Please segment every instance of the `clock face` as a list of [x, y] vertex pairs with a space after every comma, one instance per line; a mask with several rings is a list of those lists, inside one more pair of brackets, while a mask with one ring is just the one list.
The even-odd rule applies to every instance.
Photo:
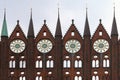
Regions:
[[18, 40], [13, 40], [10, 44], [10, 48], [12, 52], [16, 53], [20, 53], [24, 51], [25, 47], [25, 43], [21, 40], [17, 39]]
[[95, 41], [93, 45], [94, 50], [99, 53], [103, 53], [107, 51], [109, 49], [109, 45], [108, 41], [107, 41], [104, 39], [99, 39]]
[[42, 39], [44, 40], [40, 40], [37, 44], [37, 48], [39, 52], [44, 53], [48, 53], [50, 50], [51, 52], [51, 50], [53, 46], [51, 41], [46, 39]]
[[72, 53], [76, 53], [80, 50], [81, 46], [80, 42], [78, 40], [72, 39], [70, 40], [68, 40], [65, 45], [65, 48], [67, 52]]

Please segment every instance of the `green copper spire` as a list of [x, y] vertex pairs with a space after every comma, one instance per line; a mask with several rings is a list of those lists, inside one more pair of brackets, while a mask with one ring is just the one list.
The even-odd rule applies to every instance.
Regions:
[[2, 28], [1, 36], [6, 36], [7, 38], [8, 34], [7, 26], [6, 17], [6, 10], [4, 10], [4, 18]]

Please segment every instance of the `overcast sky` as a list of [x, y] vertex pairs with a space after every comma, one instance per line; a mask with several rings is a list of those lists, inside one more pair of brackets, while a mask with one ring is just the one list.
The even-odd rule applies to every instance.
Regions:
[[113, 18], [113, 11], [114, 3], [115, 1], [116, 18], [118, 29], [119, 32], [120, 30], [120, 0], [0, 0], [0, 29], [1, 29], [3, 21], [4, 8], [6, 8], [7, 16], [7, 22], [9, 35], [11, 34], [16, 25], [16, 21], [20, 19], [20, 23], [21, 27], [25, 33], [26, 35], [27, 33], [30, 17], [30, 10], [32, 7], [33, 18], [35, 34], [37, 34], [41, 28], [43, 24], [43, 20], [46, 19], [47, 21], [47, 25], [54, 36], [57, 19], [58, 13], [58, 3], [59, 1], [60, 15], [61, 24], [63, 35], [64, 35], [70, 26], [71, 24], [71, 20], [74, 19], [75, 23], [75, 24], [81, 35], [83, 35], [84, 28], [86, 15], [86, 4], [87, 2], [88, 12], [88, 16], [90, 28], [92, 34], [92, 36], [99, 24], [99, 19], [102, 19], [102, 23], [109, 34], [111, 33], [111, 30]]

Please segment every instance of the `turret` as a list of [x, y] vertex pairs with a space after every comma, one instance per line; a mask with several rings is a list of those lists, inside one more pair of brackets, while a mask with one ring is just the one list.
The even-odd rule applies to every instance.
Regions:
[[87, 12], [87, 8], [86, 10], [86, 18], [84, 31], [84, 37], [87, 36], [89, 36], [90, 38], [91, 35], [89, 27], [88, 17]]
[[111, 33], [111, 37], [114, 36], [118, 36], [118, 32], [117, 27], [115, 15], [115, 7], [114, 10], [114, 15], [113, 20]]
[[60, 18], [59, 13], [59, 8], [58, 11], [58, 17], [56, 29], [55, 36], [55, 38], [59, 36], [60, 37], [62, 38], [62, 34], [61, 27], [60, 19], [59, 16]]
[[114, 9], [114, 14], [112, 27], [111, 34], [111, 42], [112, 40], [111, 44], [112, 44], [111, 48], [112, 62], [112, 66], [111, 64], [112, 70], [112, 80], [119, 80], [118, 78], [118, 74], [119, 68], [118, 70], [119, 66], [118, 63], [119, 65], [118, 60], [119, 60], [118, 57], [119, 56], [118, 51], [118, 33], [116, 21], [115, 16], [115, 7]]
[[5, 76], [8, 75], [8, 53], [9, 55], [8, 51], [9, 47], [8, 49], [8, 32], [7, 28], [6, 15], [6, 11], [4, 11], [4, 18], [2, 27], [1, 38], [1, 48], [0, 52], [1, 50], [0, 55], [0, 62], [1, 60], [0, 65], [1, 65], [0, 68], [0, 80], [8, 80], [8, 77]]
[[55, 73], [57, 73], [56, 76], [57, 74], [56, 79], [59, 80], [63, 80], [62, 77], [62, 66], [63, 68], [62, 63], [62, 34], [60, 21], [59, 14], [59, 8], [58, 10], [58, 18], [56, 27], [55, 38], [55, 49], [56, 63], [57, 65], [55, 67], [57, 72]]
[[4, 12], [4, 18], [2, 28], [1, 37], [8, 37], [8, 32], [7, 28], [6, 15], [6, 9]]
[[35, 51], [34, 46], [35, 48], [35, 43], [34, 36], [35, 38], [34, 33], [33, 21], [32, 16], [32, 10], [31, 8], [31, 13], [29, 25], [28, 32], [27, 36], [28, 40], [27, 55], [26, 58], [27, 56], [27, 76], [28, 80], [31, 80], [29, 79], [34, 80], [35, 77], [34, 76], [35, 72], [34, 74], [35, 69], [34, 71], [35, 60], [34, 55], [35, 57]]
[[91, 40], [90, 39], [91, 35], [89, 27], [88, 17], [87, 12], [87, 7], [86, 10], [86, 17], [84, 31], [84, 54], [83, 52], [84, 58], [84, 65], [83, 63], [84, 69], [84, 80], [88, 80], [92, 77], [90, 77], [91, 73], [91, 70], [90, 72], [91, 68], [91, 50], [90, 52], [91, 48], [90, 46], [91, 44]]
[[31, 15], [30, 19], [28, 32], [27, 37], [30, 38], [30, 37], [34, 38], [34, 30], [33, 26], [32, 13], [32, 9], [31, 11]]

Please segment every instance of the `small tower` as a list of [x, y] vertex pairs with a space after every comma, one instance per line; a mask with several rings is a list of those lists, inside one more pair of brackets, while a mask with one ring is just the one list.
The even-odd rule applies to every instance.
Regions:
[[31, 14], [30, 19], [28, 32], [27, 37], [30, 38], [30, 37], [34, 38], [34, 30], [33, 25], [32, 12], [32, 8], [31, 10]]
[[116, 36], [118, 36], [118, 32], [117, 27], [115, 15], [115, 7], [114, 10], [114, 14], [112, 27], [111, 33], [111, 37]]
[[2, 29], [1, 36], [1, 46], [0, 59], [1, 63], [0, 61], [1, 65], [0, 63], [1, 67], [0, 65], [0, 80], [6, 80], [9, 78], [5, 76], [9, 75], [8, 74], [8, 63], [9, 65], [8, 60], [8, 53], [9, 55], [8, 50], [8, 32], [7, 28], [6, 15], [6, 11], [4, 11], [4, 17]]
[[32, 10], [31, 8], [31, 13], [29, 25], [28, 32], [27, 36], [28, 40], [27, 55], [26, 53], [27, 57], [26, 55], [27, 59], [27, 74], [28, 72], [27, 76], [28, 80], [30, 79], [33, 80], [35, 79], [34, 74], [34, 63], [35, 65], [34, 54], [35, 54], [34, 51], [35, 42], [34, 41], [34, 36], [35, 38], [34, 33], [33, 21], [32, 16]]
[[111, 32], [111, 36], [112, 46], [111, 47], [112, 51], [111, 49], [112, 59], [112, 66], [111, 64], [112, 68], [112, 80], [119, 80], [118, 77], [118, 33], [116, 21], [115, 14], [115, 6], [114, 8], [114, 14], [112, 28]]
[[83, 63], [84, 67], [84, 80], [88, 80], [92, 77], [90, 77], [91, 71], [90, 72], [91, 68], [91, 50], [90, 52], [91, 48], [90, 46], [91, 44], [91, 38], [90, 40], [91, 36], [91, 35], [89, 27], [88, 17], [87, 12], [87, 7], [86, 10], [86, 18], [84, 32], [84, 59], [83, 57], [84, 61], [84, 65]]
[[8, 32], [7, 28], [6, 15], [6, 9], [4, 12], [4, 17], [3, 24], [2, 28], [1, 37], [8, 37]]
[[91, 37], [91, 35], [89, 25], [88, 19], [87, 8], [86, 9], [86, 18], [84, 31], [84, 37]]
[[60, 21], [59, 8], [58, 10], [58, 18], [56, 27], [55, 38], [55, 53], [56, 57], [55, 61], [56, 59], [56, 63], [57, 65], [55, 66], [56, 68], [57, 73], [56, 71], [57, 75], [56, 73], [56, 79], [59, 80], [63, 80], [62, 75], [62, 66], [63, 68], [62, 63], [62, 36], [61, 25]]
[[59, 9], [58, 10], [58, 15], [57, 26], [56, 27], [55, 38], [59, 36], [61, 39], [62, 37], [61, 25], [60, 20]]

